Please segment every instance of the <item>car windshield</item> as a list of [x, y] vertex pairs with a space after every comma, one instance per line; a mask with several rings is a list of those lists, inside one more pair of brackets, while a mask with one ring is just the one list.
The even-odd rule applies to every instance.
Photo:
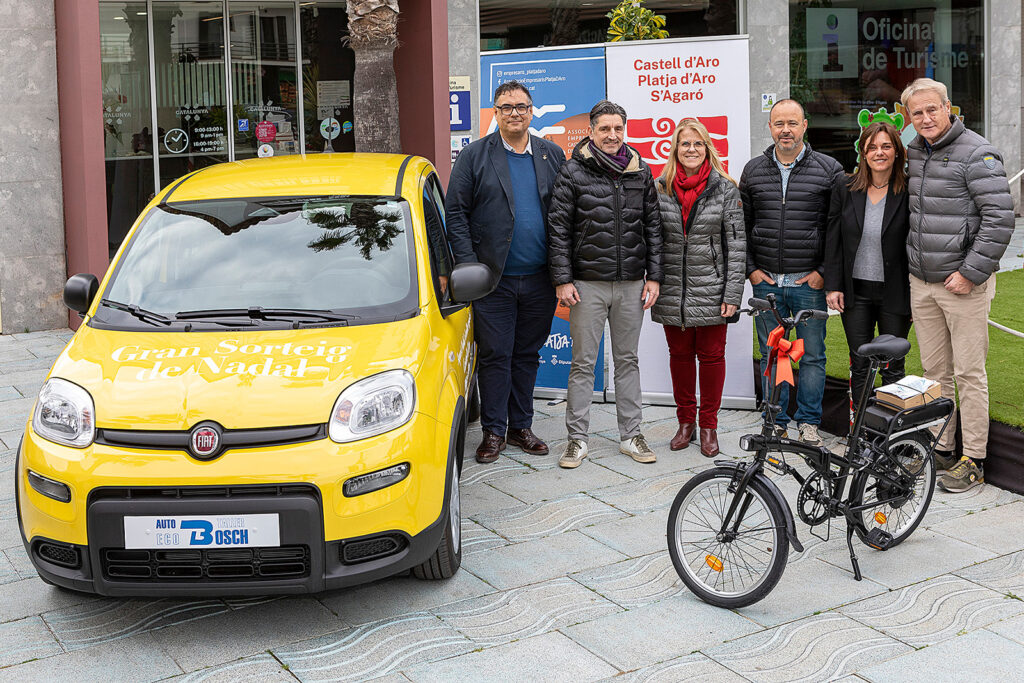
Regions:
[[415, 261], [408, 203], [392, 197], [337, 196], [193, 201], [159, 205], [146, 216], [120, 260], [96, 315], [98, 321], [119, 327], [180, 330], [213, 325], [278, 326], [317, 324], [363, 324], [407, 317], [416, 309]]

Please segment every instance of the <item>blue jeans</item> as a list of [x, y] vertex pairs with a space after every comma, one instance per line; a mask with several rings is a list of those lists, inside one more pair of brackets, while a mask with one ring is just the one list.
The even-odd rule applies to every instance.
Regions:
[[[825, 343], [826, 320], [805, 319], [796, 329], [797, 338], [804, 339], [804, 354], [800, 360], [797, 382], [797, 410], [794, 418], [797, 423], [819, 425], [821, 421], [826, 366]], [[791, 316], [804, 309], [827, 310], [824, 290], [814, 290], [806, 284], [787, 287], [781, 287], [763, 282], [753, 286], [753, 296], [763, 299], [770, 293], [775, 294], [777, 310], [784, 317]], [[761, 376], [763, 396], [767, 398], [771, 390], [768, 377], [763, 376], [769, 354], [766, 344], [768, 334], [778, 325], [769, 312], [755, 316], [755, 322], [761, 356]], [[782, 409], [777, 419], [777, 425], [785, 427], [788, 423], [789, 383], [782, 383], [779, 401]]]
[[531, 428], [533, 415], [533, 394], [539, 363], [539, 350], [548, 339], [556, 305], [555, 292], [546, 268], [539, 273], [523, 276], [502, 276], [494, 292], [473, 303], [474, 331], [479, 353], [478, 375], [482, 428], [503, 437], [507, 429]]

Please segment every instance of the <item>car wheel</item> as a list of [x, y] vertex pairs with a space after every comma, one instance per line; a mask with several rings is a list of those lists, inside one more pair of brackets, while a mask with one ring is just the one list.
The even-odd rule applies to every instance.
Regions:
[[470, 393], [467, 410], [467, 418], [470, 423], [480, 420], [481, 410], [478, 380], [478, 376], [475, 372], [471, 384]]
[[[461, 566], [461, 515], [459, 458], [456, 453], [452, 453], [450, 459], [452, 464], [449, 484], [447, 512], [445, 516], [445, 527], [438, 547], [429, 559], [412, 570], [414, 576], [421, 579], [437, 580], [451, 578]], [[465, 431], [464, 423], [458, 433], [456, 448], [461, 450], [464, 439]]]

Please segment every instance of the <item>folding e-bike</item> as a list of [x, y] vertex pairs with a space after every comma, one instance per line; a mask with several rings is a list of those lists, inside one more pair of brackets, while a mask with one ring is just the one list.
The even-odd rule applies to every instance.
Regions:
[[[716, 466], [694, 476], [679, 491], [670, 510], [667, 530], [669, 551], [678, 576], [693, 593], [710, 604], [731, 608], [747, 606], [765, 597], [779, 581], [787, 562], [790, 545], [802, 552], [792, 511], [776, 484], [764, 473], [766, 468], [794, 477], [801, 486], [796, 501], [797, 514], [816, 537], [815, 528], [842, 517], [847, 522], [846, 538], [856, 581], [862, 578], [852, 539], [855, 533], [867, 546], [884, 551], [906, 540], [922, 521], [935, 487], [934, 448], [952, 413], [953, 401], [944, 397], [902, 411], [877, 401], [872, 394], [878, 368], [909, 353], [910, 343], [904, 339], [882, 334], [856, 351], [870, 360], [868, 380], [859, 400], [845, 451], [841, 454], [784, 437], [776, 426], [782, 382], [792, 382], [791, 360], [799, 360], [803, 344], [788, 340], [791, 331], [807, 318], [826, 319], [826, 311], [802, 310], [791, 318], [779, 315], [773, 294], [764, 299], [750, 299], [747, 314], [774, 314], [778, 326], [768, 338], [770, 354], [766, 371], [771, 389], [763, 405], [763, 425], [760, 433], [741, 436], [740, 449], [753, 453], [752, 461], [715, 460]], [[800, 455], [812, 471], [805, 476], [785, 461], [786, 454]]]

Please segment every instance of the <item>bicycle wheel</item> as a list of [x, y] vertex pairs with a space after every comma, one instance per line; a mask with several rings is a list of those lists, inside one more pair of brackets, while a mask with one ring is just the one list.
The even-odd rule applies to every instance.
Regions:
[[677, 572], [687, 588], [707, 603], [721, 607], [734, 608], [750, 605], [764, 598], [779, 581], [788, 559], [789, 541], [786, 532], [786, 517], [779, 503], [763, 483], [755, 479], [750, 481], [745, 494], [746, 506], [735, 537], [723, 538], [719, 532], [733, 496], [728, 490], [732, 477], [733, 469], [718, 467], [700, 473], [689, 480], [679, 491], [670, 510], [667, 533], [670, 556]]
[[[876, 466], [883, 469], [888, 476], [894, 479], [906, 479], [906, 485], [896, 486], [879, 479], [870, 469], [859, 474], [852, 487], [855, 494], [851, 504], [855, 506], [866, 505], [881, 501], [889, 501], [860, 512], [861, 520], [868, 533], [874, 528], [880, 528], [894, 537], [889, 547], [897, 545], [907, 538], [920, 525], [932, 498], [935, 486], [935, 470], [933, 460], [928, 454], [929, 444], [921, 434], [908, 434], [890, 443], [889, 452], [913, 477], [908, 477], [907, 473], [882, 459]], [[857, 532], [863, 542], [867, 534], [858, 528]]]

